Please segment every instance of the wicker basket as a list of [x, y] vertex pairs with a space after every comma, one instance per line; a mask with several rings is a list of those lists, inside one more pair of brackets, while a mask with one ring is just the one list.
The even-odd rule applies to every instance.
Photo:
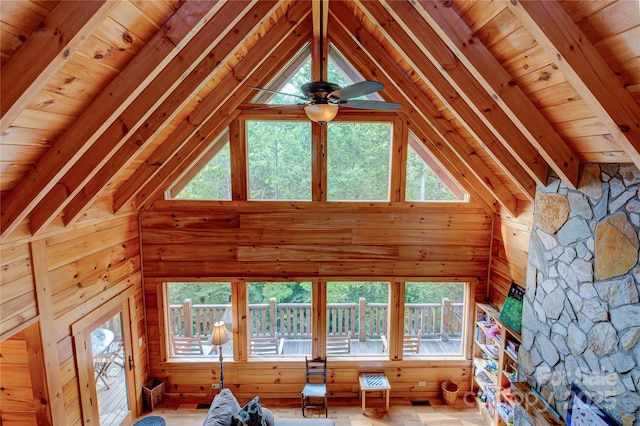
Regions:
[[444, 402], [448, 405], [454, 405], [457, 399], [458, 395], [458, 385], [452, 382], [444, 381], [441, 385], [442, 393]]

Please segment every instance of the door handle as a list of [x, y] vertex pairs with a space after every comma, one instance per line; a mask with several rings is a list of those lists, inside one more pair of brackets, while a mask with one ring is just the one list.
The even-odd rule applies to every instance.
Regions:
[[133, 370], [134, 366], [133, 360], [131, 355], [129, 355], [128, 358], [129, 369], [130, 371]]

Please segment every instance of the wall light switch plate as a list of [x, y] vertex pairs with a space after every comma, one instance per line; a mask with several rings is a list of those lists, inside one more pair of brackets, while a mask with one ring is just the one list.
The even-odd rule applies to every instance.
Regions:
[[418, 386], [421, 387], [422, 387], [426, 386], [426, 382], [424, 381], [420, 381], [419, 383], [418, 381]]
[[214, 383], [211, 385], [212, 389], [220, 389], [220, 384], [218, 383]]

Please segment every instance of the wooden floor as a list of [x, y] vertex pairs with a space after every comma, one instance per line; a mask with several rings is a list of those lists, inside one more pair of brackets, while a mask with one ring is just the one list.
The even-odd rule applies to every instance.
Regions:
[[[382, 398], [367, 398], [367, 406], [364, 416], [361, 412], [361, 401], [356, 398], [331, 399], [329, 403], [329, 417], [335, 421], [336, 426], [370, 426], [387, 425], [410, 426], [456, 426], [487, 425], [482, 416], [475, 406], [468, 406], [460, 398], [454, 406], [445, 405], [440, 399], [430, 400], [431, 406], [413, 406], [408, 399], [396, 398], [391, 398], [391, 407], [389, 413], [384, 412], [384, 402]], [[201, 426], [207, 413], [207, 409], [196, 409], [194, 405], [183, 405], [177, 407], [165, 406], [159, 407], [151, 413], [146, 413], [143, 417], [151, 415], [160, 416], [164, 418], [168, 426]], [[269, 408], [274, 414], [276, 418], [302, 418], [299, 399], [273, 400], [266, 399], [261, 401], [262, 405]], [[324, 413], [316, 412], [308, 417], [324, 417]], [[241, 405], [248, 402], [240, 400]]]
[[100, 378], [96, 380], [96, 388], [98, 396], [98, 404], [100, 420], [100, 426], [120, 425], [129, 410], [126, 390], [126, 386], [124, 368], [114, 364], [109, 367], [107, 382], [109, 385], [109, 390]]

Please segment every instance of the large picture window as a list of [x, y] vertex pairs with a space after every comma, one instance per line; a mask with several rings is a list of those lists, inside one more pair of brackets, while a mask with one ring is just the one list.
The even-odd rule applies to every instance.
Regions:
[[[389, 357], [389, 341], [402, 335], [404, 359], [414, 357], [463, 356], [464, 316], [468, 283], [460, 282], [405, 282], [403, 323], [399, 323], [397, 329], [390, 327], [390, 309], [391, 283], [383, 281], [328, 281], [326, 287], [326, 305], [321, 308], [326, 310], [326, 354], [330, 357]], [[246, 319], [238, 326], [244, 328], [247, 338], [247, 354], [250, 359], [299, 358], [312, 355], [313, 325], [312, 283], [307, 281], [296, 282], [247, 282]], [[172, 357], [190, 356], [208, 358], [218, 353], [218, 347], [213, 346], [210, 339], [214, 322], [223, 321], [228, 330], [232, 331], [232, 282], [170, 282], [166, 284], [168, 305], [167, 315], [169, 351]], [[222, 347], [225, 360], [233, 360], [235, 342], [231, 340]]]
[[327, 200], [332, 201], [388, 201], [390, 197], [390, 161], [392, 130], [392, 124], [387, 122], [332, 122], [327, 124]]
[[327, 287], [327, 322], [326, 351], [328, 356], [385, 356], [383, 348], [383, 339], [388, 332], [389, 300], [389, 282], [328, 282]]
[[284, 121], [246, 121], [247, 135], [248, 175], [249, 200], [297, 200], [306, 201], [311, 200], [311, 123], [299, 121], [294, 122]]
[[312, 317], [311, 282], [249, 282], [248, 287], [248, 314], [249, 358], [289, 356], [297, 356], [302, 357], [311, 355], [312, 323]]
[[465, 288], [468, 283], [456, 282], [405, 282], [405, 300], [403, 350], [404, 356], [437, 355], [462, 355], [462, 347], [464, 326], [463, 321], [463, 314], [465, 310]]
[[[211, 344], [211, 338], [214, 322], [223, 321], [230, 332], [232, 324], [231, 282], [169, 282], [166, 284], [168, 305], [167, 319], [169, 335], [169, 352], [171, 356], [208, 356], [218, 353], [218, 349]], [[229, 341], [221, 348], [225, 359], [233, 359], [233, 342]]]

